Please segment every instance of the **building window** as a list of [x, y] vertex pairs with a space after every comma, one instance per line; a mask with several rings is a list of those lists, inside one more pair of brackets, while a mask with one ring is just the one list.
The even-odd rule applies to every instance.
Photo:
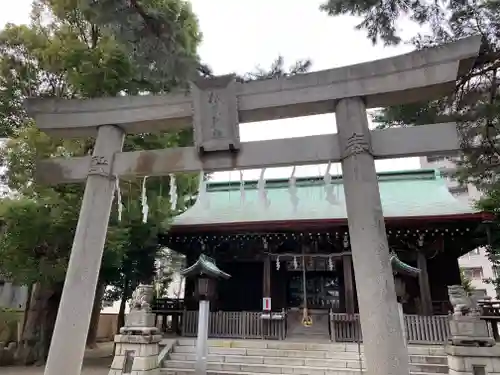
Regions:
[[450, 193], [455, 196], [460, 195], [467, 194], [468, 192], [468, 187], [465, 185], [457, 185], [459, 186], [451, 187], [449, 189]]
[[465, 276], [469, 279], [474, 280], [481, 280], [483, 277], [483, 271], [482, 267], [466, 267], [468, 268], [463, 268], [463, 272]]
[[445, 156], [427, 156], [427, 160], [429, 163], [443, 161], [447, 159]]

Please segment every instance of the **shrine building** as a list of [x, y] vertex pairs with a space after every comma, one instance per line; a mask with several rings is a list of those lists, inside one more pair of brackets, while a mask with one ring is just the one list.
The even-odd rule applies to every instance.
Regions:
[[[211, 301], [212, 318], [210, 332], [211, 337], [259, 337], [282, 338], [307, 334], [326, 334], [339, 341], [354, 341], [357, 328], [344, 329], [340, 323], [358, 315], [355, 279], [364, 275], [355, 275], [351, 256], [346, 207], [341, 176], [328, 176], [258, 181], [204, 182], [195, 205], [173, 219], [169, 232], [161, 236], [162, 244], [186, 256], [188, 266], [193, 265], [203, 253], [216, 264], [219, 269], [230, 275], [229, 279], [218, 280]], [[450, 308], [448, 300], [447, 286], [461, 283], [458, 258], [486, 242], [487, 215], [477, 211], [455, 198], [449, 191], [443, 178], [434, 169], [379, 173], [379, 187], [390, 251], [398, 266], [394, 269], [398, 299], [406, 317], [407, 330], [416, 329], [414, 341], [428, 342], [445, 340], [447, 325], [445, 320]], [[195, 336], [197, 303], [194, 280], [187, 279], [184, 300], [177, 307], [180, 317], [178, 333], [188, 336]], [[314, 322], [305, 333], [301, 327], [300, 319], [305, 305]], [[423, 318], [422, 325], [436, 325], [424, 333], [427, 328], [417, 327]], [[263, 314], [264, 303], [268, 304], [269, 314]], [[406, 270], [419, 270], [417, 277]], [[227, 322], [216, 322], [220, 318]]]

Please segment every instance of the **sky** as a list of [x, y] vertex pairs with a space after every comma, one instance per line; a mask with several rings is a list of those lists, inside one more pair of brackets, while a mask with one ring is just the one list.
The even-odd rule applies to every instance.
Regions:
[[[211, 66], [216, 74], [251, 72], [257, 66], [267, 68], [279, 54], [283, 56], [287, 65], [292, 65], [298, 59], [312, 59], [312, 71], [321, 70], [389, 57], [409, 52], [414, 48], [405, 44], [390, 48], [379, 45], [373, 46], [363, 31], [354, 30], [359, 20], [353, 17], [329, 17], [318, 9], [323, 0], [254, 0], [250, 2], [231, 0], [191, 0], [193, 9], [198, 17], [203, 38], [199, 53], [203, 61]], [[240, 134], [242, 142], [335, 133], [336, 129], [334, 114], [330, 114], [283, 120], [241, 124]], [[31, 0], [16, 0], [0, 11], [0, 27], [8, 22], [28, 24]], [[376, 162], [377, 171], [417, 169], [420, 165], [418, 158], [382, 160]], [[322, 175], [326, 168], [322, 166], [297, 166], [296, 176], [315, 176]], [[265, 174], [265, 178], [279, 178], [291, 176], [292, 166], [285, 168], [268, 168]], [[407, 21], [400, 21], [400, 33], [405, 39], [415, 35], [419, 30], [417, 26]], [[240, 176], [239, 171], [214, 173], [211, 180], [238, 180]], [[259, 169], [244, 171], [244, 180], [257, 179], [260, 173]], [[335, 166], [331, 173], [340, 172], [340, 166]]]

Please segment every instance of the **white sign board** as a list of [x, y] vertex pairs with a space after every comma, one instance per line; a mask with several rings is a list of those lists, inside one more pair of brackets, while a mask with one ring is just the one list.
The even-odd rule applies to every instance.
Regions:
[[271, 311], [271, 298], [269, 297], [264, 297], [263, 300], [263, 311]]

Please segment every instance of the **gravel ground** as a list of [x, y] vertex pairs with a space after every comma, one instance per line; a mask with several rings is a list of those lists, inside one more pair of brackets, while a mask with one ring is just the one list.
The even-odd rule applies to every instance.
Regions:
[[[100, 344], [98, 349], [90, 350], [86, 352], [82, 375], [107, 375], [112, 361], [112, 353], [113, 343], [106, 343]], [[43, 375], [44, 371], [44, 366], [38, 367], [0, 367], [0, 375]]]

